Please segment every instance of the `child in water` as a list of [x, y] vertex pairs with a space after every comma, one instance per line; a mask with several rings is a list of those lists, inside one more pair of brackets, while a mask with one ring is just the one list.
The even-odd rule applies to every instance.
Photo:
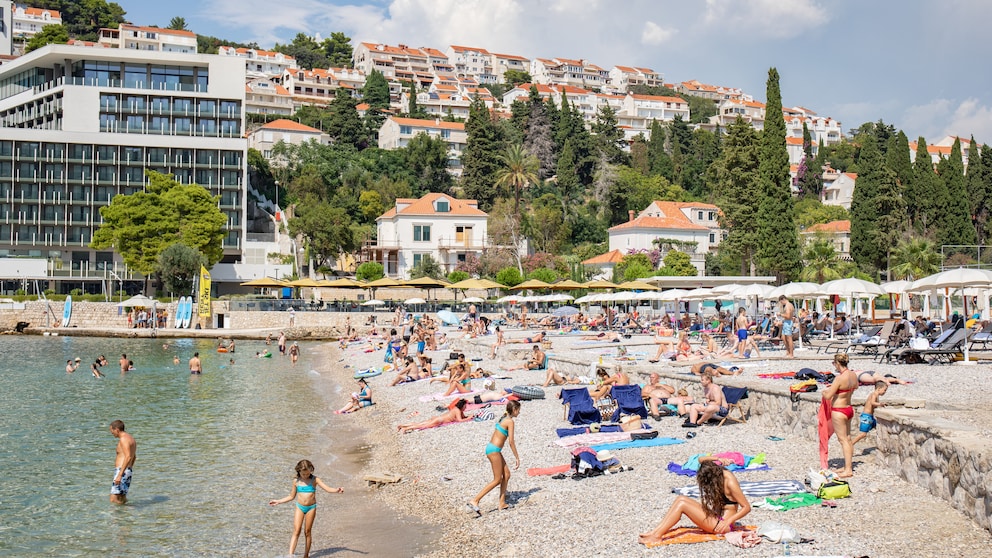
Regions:
[[300, 460], [295, 468], [297, 474], [292, 487], [290, 495], [280, 500], [270, 500], [269, 505], [274, 506], [296, 500], [296, 508], [294, 516], [293, 534], [290, 541], [289, 556], [294, 555], [301, 529], [302, 529], [305, 537], [305, 545], [304, 558], [308, 558], [312, 542], [311, 531], [316, 514], [316, 486], [328, 492], [343, 493], [343, 487], [331, 488], [313, 474], [314, 466], [309, 460]]

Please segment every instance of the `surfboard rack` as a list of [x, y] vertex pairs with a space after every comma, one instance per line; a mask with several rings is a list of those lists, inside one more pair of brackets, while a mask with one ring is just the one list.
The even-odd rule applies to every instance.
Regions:
[[379, 474], [373, 474], [365, 475], [363, 478], [367, 483], [370, 488], [378, 488], [387, 484], [399, 483], [402, 479], [402, 476], [391, 473], [381, 473]]

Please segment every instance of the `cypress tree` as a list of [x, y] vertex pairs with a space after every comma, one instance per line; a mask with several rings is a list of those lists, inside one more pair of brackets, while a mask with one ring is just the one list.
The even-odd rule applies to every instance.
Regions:
[[952, 146], [949, 157], [941, 162], [938, 166], [942, 180], [946, 188], [947, 201], [946, 207], [938, 236], [946, 244], [972, 245], [976, 243], [975, 229], [971, 221], [970, 204], [966, 184], [960, 139], [956, 138]]
[[572, 200], [577, 197], [577, 193], [579, 189], [580, 183], [577, 173], [576, 174], [574, 151], [572, 145], [571, 140], [566, 140], [558, 161], [557, 185], [559, 192], [559, 196], [562, 203], [564, 213], [566, 217], [570, 214], [569, 207]]
[[972, 222], [975, 229], [977, 244], [984, 244], [987, 234], [986, 229], [989, 213], [989, 191], [986, 176], [987, 171], [984, 166], [982, 158], [982, 147], [976, 143], [973, 135], [970, 140], [969, 157], [966, 179]]
[[[887, 280], [892, 280], [888, 273], [890, 266], [890, 253], [903, 237], [908, 225], [908, 220], [897, 174], [886, 165], [882, 165], [877, 181], [877, 195], [875, 201], [875, 207], [878, 217], [877, 230], [877, 236], [879, 244], [879, 255], [885, 259], [878, 262], [878, 268], [884, 266], [887, 271]], [[898, 144], [890, 140], [890, 148]], [[891, 148], [886, 157], [891, 157]]]
[[467, 142], [462, 157], [463, 166], [462, 183], [466, 196], [478, 200], [480, 209], [486, 211], [491, 208], [496, 196], [494, 181], [502, 165], [498, 155], [503, 152], [503, 135], [500, 127], [482, 100], [477, 99], [470, 104], [469, 118], [466, 124]]
[[607, 105], [602, 105], [598, 111], [592, 129], [597, 149], [601, 157], [612, 164], [618, 164], [625, 163], [628, 157], [623, 149], [625, 145], [624, 133], [618, 126], [618, 120], [615, 111]]
[[653, 119], [650, 130], [651, 134], [648, 144], [648, 159], [651, 173], [655, 175], [660, 175], [671, 181], [673, 177], [673, 169], [671, 160], [665, 148], [667, 134], [665, 128], [661, 122]]
[[727, 238], [720, 243], [720, 249], [741, 257], [740, 275], [752, 275], [759, 241], [758, 206], [760, 195], [759, 153], [757, 135], [751, 125], [739, 117], [727, 129], [727, 134], [721, 144], [721, 154], [707, 170], [707, 182], [712, 184], [715, 202], [721, 209], [720, 224], [727, 232]]
[[338, 145], [352, 145], [359, 149], [365, 148], [366, 136], [362, 120], [357, 111], [355, 100], [346, 89], [338, 89], [334, 98], [328, 107], [331, 114], [327, 128], [329, 136]]
[[908, 213], [911, 221], [918, 232], [924, 235], [929, 235], [937, 223], [937, 211], [942, 198], [939, 200], [935, 197], [943, 192], [936, 188], [937, 177], [934, 171], [932, 160], [929, 154], [925, 138], [921, 136], [918, 138], [915, 159], [913, 165], [914, 172], [910, 185], [904, 192]]
[[881, 248], [881, 241], [878, 226], [878, 196], [880, 183], [885, 170], [883, 160], [874, 137], [866, 134], [862, 136], [862, 143], [858, 165], [859, 171], [852, 199], [850, 212], [851, 218], [851, 242], [850, 247], [852, 258], [863, 270], [868, 271], [878, 268], [884, 254]]
[[[985, 190], [987, 194], [985, 215], [987, 220], [992, 210], [992, 148], [988, 145], [983, 145], [980, 151], [973, 145], [969, 161], [969, 165], [971, 161], [971, 157], [980, 158], [981, 164], [983, 171], [982, 175]], [[992, 234], [989, 230], [986, 219], [986, 225], [983, 231], [983, 237], [979, 237], [979, 243], [984, 244]]]
[[913, 176], [913, 168], [909, 150], [908, 139], [904, 132], [900, 130], [896, 135], [889, 138], [889, 145], [886, 154], [886, 165], [895, 173], [901, 188], [905, 189], [911, 181]]
[[759, 247], [759, 260], [762, 268], [772, 273], [782, 282], [798, 275], [801, 259], [791, 189], [790, 168], [786, 142], [786, 128], [782, 108], [778, 69], [772, 67], [768, 73], [764, 130], [761, 136], [760, 162], [761, 196], [758, 214], [758, 222], [761, 232]]

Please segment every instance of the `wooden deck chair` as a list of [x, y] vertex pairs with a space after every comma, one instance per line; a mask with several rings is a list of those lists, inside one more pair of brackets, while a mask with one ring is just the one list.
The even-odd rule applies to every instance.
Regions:
[[[746, 387], [736, 387], [724, 386], [722, 387], [727, 404], [728, 412], [722, 418], [718, 425], [721, 426], [728, 420], [740, 423], [746, 423], [746, 417], [742, 406], [741, 401], [748, 398], [748, 391]], [[740, 418], [734, 418], [735, 413]]]

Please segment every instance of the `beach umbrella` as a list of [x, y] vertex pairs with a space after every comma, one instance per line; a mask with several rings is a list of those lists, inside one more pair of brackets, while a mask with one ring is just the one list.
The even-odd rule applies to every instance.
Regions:
[[256, 279], [241, 283], [240, 286], [247, 286], [265, 288], [279, 288], [289, 286], [288, 282], [277, 279], [268, 277], [264, 277], [262, 278]]
[[377, 299], [371, 299], [362, 303], [362, 306], [380, 306], [385, 304], [386, 303], [382, 301]]
[[[922, 287], [926, 289], [964, 289], [968, 287], [976, 287], [987, 288], [992, 286], [992, 273], [980, 269], [959, 267], [955, 269], [950, 269], [922, 279], [913, 283], [912, 289], [916, 291], [918, 284], [923, 283]], [[970, 364], [967, 339], [964, 345], [964, 364]], [[967, 297], [964, 297], [964, 314], [967, 314]]]
[[642, 281], [634, 281], [629, 281], [619, 284], [618, 288], [630, 290], [649, 291], [656, 291], [661, 290], [655, 286]]
[[349, 278], [342, 277], [334, 280], [322, 280], [318, 282], [320, 287], [331, 288], [359, 288], [361, 289], [368, 288], [368, 284]]
[[573, 306], [562, 306], [555, 309], [551, 314], [556, 317], [561, 317], [575, 315], [579, 313], [579, 309]]
[[437, 313], [438, 318], [441, 322], [446, 325], [457, 325], [459, 321], [456, 315], [452, 312], [448, 310], [442, 310]]
[[[890, 304], [890, 308], [898, 306], [899, 310], [906, 311], [912, 310], [909, 303], [909, 297], [907, 296], [908, 290], [913, 281], [903, 280], [896, 280], [883, 283], [879, 285], [885, 292], [889, 294]], [[896, 305], [893, 304], [893, 297], [896, 297]]]
[[767, 295], [768, 299], [776, 299], [780, 296], [784, 295], [788, 298], [814, 298], [817, 296], [825, 296], [821, 291], [821, 285], [811, 282], [791, 282], [772, 289]]
[[577, 299], [576, 298], [573, 302], [577, 304], [583, 304], [591, 302], [593, 302], [592, 298], [596, 295], [586, 295]]
[[510, 295], [503, 297], [496, 300], [496, 303], [502, 304], [505, 303], [514, 303], [519, 301], [522, 297], [519, 295]]
[[880, 296], [886, 294], [884, 290], [878, 285], [872, 282], [856, 278], [847, 278], [830, 281], [825, 283], [821, 286], [821, 292], [830, 295], [834, 295], [852, 297], [860, 295], [863, 297], [871, 297]]
[[384, 277], [365, 284], [365, 288], [373, 289], [382, 288], [393, 288], [406, 286], [399, 281], [386, 277]]
[[704, 288], [700, 287], [700, 288], [693, 289], [687, 292], [683, 300], [695, 301], [700, 300], [704, 300], [712, 298], [712, 289], [708, 288]]
[[404, 301], [404, 304], [407, 305], [423, 304], [427, 302], [422, 298], [418, 298], [416, 297], [414, 298], [410, 298]]
[[463, 300], [464, 303], [482, 303], [486, 301], [483, 298], [479, 297], [469, 297], [464, 299]]
[[118, 305], [119, 308], [150, 307], [157, 301], [144, 295], [139, 294], [121, 302]]
[[478, 279], [470, 278], [447, 286], [447, 288], [452, 289], [464, 290], [471, 289], [508, 289], [507, 286], [485, 279]]
[[729, 283], [722, 285], [712, 287], [712, 293], [715, 295], [725, 295], [730, 293], [736, 289], [745, 285], [734, 283]]
[[442, 288], [449, 286], [451, 284], [446, 281], [425, 276], [415, 279], [407, 280], [402, 282], [403, 286], [415, 287], [427, 289]]
[[310, 288], [317, 287], [321, 286], [319, 282], [311, 278], [307, 277], [288, 282], [288, 285], [293, 287], [302, 288]]
[[570, 279], [566, 279], [555, 282], [549, 285], [548, 289], [555, 290], [577, 290], [583, 288], [582, 284]]
[[615, 289], [619, 286], [609, 281], [599, 279], [601, 280], [593, 280], [586, 283], [582, 285], [582, 288], [589, 289]]
[[551, 286], [549, 283], [536, 279], [531, 279], [510, 288], [510, 290], [532, 290], [545, 289]]
[[575, 298], [570, 295], [562, 293], [558, 293], [554, 294], [548, 296], [548, 300], [552, 302], [561, 302], [570, 301]]

